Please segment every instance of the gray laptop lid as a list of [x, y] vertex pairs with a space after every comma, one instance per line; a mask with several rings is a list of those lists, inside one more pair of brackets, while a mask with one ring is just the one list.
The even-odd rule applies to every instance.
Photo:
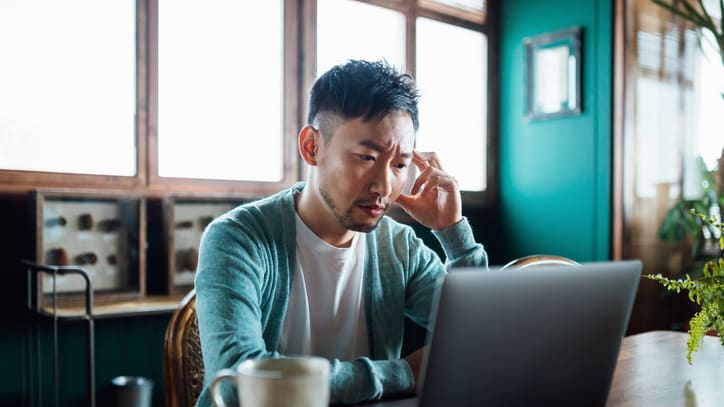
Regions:
[[585, 263], [579, 266], [548, 266], [536, 269], [483, 271], [476, 269], [455, 269], [447, 275], [438, 293], [438, 302], [433, 311], [430, 345], [422, 375], [422, 390], [419, 402], [421, 406], [601, 406], [605, 405], [622, 338], [625, 333], [642, 269], [640, 261]]

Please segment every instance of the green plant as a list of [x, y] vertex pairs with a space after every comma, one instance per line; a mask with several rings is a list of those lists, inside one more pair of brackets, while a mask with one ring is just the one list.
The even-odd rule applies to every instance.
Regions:
[[[724, 179], [719, 180], [718, 193], [715, 178], [718, 171], [720, 178], [724, 178], [724, 168], [711, 170], [707, 169], [701, 158], [699, 164], [701, 168], [703, 193], [701, 199], [682, 200], [667, 211], [658, 232], [658, 236], [662, 240], [672, 242], [680, 242], [686, 238], [691, 246], [691, 257], [697, 265], [704, 261], [710, 260], [711, 256], [702, 256], [705, 241], [704, 230], [708, 225], [697, 218], [688, 216], [689, 211], [694, 210], [698, 213], [707, 213], [712, 206], [718, 204], [720, 208], [724, 208]], [[654, 3], [689, 22], [701, 33], [709, 32], [718, 46], [720, 59], [724, 66], [724, 0], [718, 0], [720, 15], [718, 22], [707, 10], [704, 5], [704, 0], [650, 0]], [[719, 166], [724, 167], [724, 163], [719, 162]]]
[[680, 201], [666, 211], [658, 231], [658, 238], [664, 241], [677, 243], [685, 240], [691, 245], [690, 256], [699, 266], [703, 261], [710, 260], [712, 256], [702, 255], [706, 239], [704, 231], [707, 229], [710, 236], [714, 234], [714, 227], [703, 221], [698, 216], [691, 216], [690, 212], [694, 210], [698, 213], [708, 213], [710, 208], [716, 204], [724, 208], [724, 195], [717, 197], [715, 178], [716, 170], [709, 170], [700, 156], [697, 162], [701, 177], [702, 196], [697, 199], [688, 199]]
[[689, 212], [694, 215], [702, 222], [719, 231], [719, 243], [720, 255], [718, 259], [706, 262], [703, 268], [703, 276], [693, 279], [686, 273], [686, 278], [674, 279], [665, 277], [660, 274], [651, 274], [644, 276], [662, 284], [667, 290], [679, 293], [683, 290], [688, 291], [689, 300], [698, 304], [701, 308], [689, 322], [689, 336], [687, 344], [687, 360], [692, 364], [692, 354], [699, 349], [704, 335], [710, 330], [716, 331], [724, 348], [724, 256], [724, 223], [719, 222], [717, 218], [713, 215], [708, 218], [694, 209]]

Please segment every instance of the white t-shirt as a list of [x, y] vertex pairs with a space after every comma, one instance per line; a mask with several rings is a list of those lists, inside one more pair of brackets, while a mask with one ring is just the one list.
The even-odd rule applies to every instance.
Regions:
[[322, 240], [307, 227], [298, 215], [296, 215], [296, 261], [291, 292], [280, 343], [280, 353], [288, 355], [314, 355], [332, 359], [351, 360], [361, 356], [369, 356], [369, 351], [363, 292], [363, 274], [366, 244], [363, 234], [359, 233], [355, 235], [349, 248], [337, 248]]

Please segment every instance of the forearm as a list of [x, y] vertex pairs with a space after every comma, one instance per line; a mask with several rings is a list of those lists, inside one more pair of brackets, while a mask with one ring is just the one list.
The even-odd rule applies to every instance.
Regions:
[[412, 393], [414, 389], [414, 377], [408, 363], [402, 359], [386, 360], [371, 360], [367, 358], [359, 358], [353, 361], [345, 362], [336, 360], [332, 361], [331, 380], [331, 403], [338, 404], [352, 404], [372, 400], [376, 400], [386, 396]]
[[445, 264], [448, 269], [455, 267], [488, 267], [488, 257], [483, 245], [476, 242], [471, 227], [466, 218], [462, 218], [464, 219], [452, 226], [439, 231], [432, 231], [433, 235], [437, 238], [441, 245], [446, 256], [446, 260]]
[[[379, 399], [384, 396], [408, 393], [412, 392], [414, 387], [414, 378], [409, 366], [403, 359], [374, 361], [367, 358], [360, 358], [352, 361], [331, 360], [330, 377], [330, 402], [335, 403], [350, 404]], [[205, 321], [202, 338], [204, 362], [207, 372], [207, 381], [221, 368], [233, 368], [244, 359], [253, 358], [284, 357], [277, 352], [272, 352], [265, 350], [263, 338], [253, 338], [248, 335], [240, 337], [238, 333], [232, 333], [206, 332], [214, 325], [220, 326], [224, 325], [207, 321], [216, 318], [210, 310], [202, 309], [200, 320]]]

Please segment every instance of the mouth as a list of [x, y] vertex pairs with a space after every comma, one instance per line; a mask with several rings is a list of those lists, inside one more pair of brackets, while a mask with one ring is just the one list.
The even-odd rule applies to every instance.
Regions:
[[371, 204], [367, 203], [360, 203], [356, 206], [359, 208], [370, 216], [375, 217], [380, 217], [385, 213], [387, 209], [387, 205], [380, 205], [375, 203]]

